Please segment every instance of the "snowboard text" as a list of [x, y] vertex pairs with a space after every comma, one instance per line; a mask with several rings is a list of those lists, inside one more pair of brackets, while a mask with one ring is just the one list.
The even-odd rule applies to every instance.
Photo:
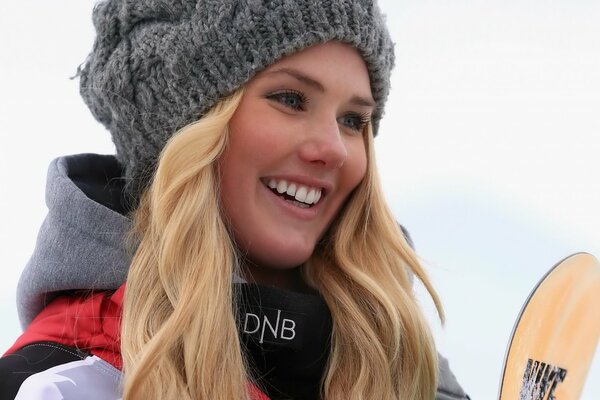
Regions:
[[554, 392], [558, 384], [564, 381], [568, 370], [550, 364], [535, 360], [529, 359], [524, 375], [520, 393], [519, 400], [556, 400]]

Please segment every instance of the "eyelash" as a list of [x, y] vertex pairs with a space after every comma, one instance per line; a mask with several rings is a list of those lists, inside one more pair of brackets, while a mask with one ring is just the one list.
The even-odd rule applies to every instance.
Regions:
[[[305, 108], [308, 103], [308, 99], [302, 92], [294, 90], [282, 90], [284, 91], [279, 91], [268, 94], [266, 98], [277, 102], [295, 111], [305, 111]], [[295, 99], [299, 100], [299, 104], [293, 106], [284, 102], [283, 99], [287, 97], [295, 97]]]
[[[286, 107], [291, 109], [294, 111], [305, 111], [308, 103], [308, 99], [302, 92], [295, 90], [283, 90], [281, 91], [274, 92], [265, 96], [267, 99], [275, 101]], [[352, 126], [341, 123], [353, 131], [362, 133], [366, 125], [371, 119], [371, 115], [368, 113], [357, 113], [351, 112], [338, 118], [338, 122], [344, 118], [350, 117], [358, 119], [358, 125]], [[298, 104], [292, 105], [283, 101], [286, 97], [288, 98], [293, 97], [298, 100]]]
[[344, 125], [351, 129], [353, 131], [358, 133], [362, 133], [366, 125], [370, 122], [371, 118], [370, 114], [366, 113], [349, 113], [337, 119], [350, 117], [359, 119], [358, 120], [358, 126], [354, 126]]

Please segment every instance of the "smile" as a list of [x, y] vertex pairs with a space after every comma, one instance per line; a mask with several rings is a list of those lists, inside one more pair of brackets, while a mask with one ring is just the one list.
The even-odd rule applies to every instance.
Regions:
[[268, 180], [263, 180], [263, 183], [273, 192], [283, 199], [296, 206], [302, 208], [308, 208], [317, 204], [322, 197], [322, 188], [308, 186], [282, 179], [276, 179], [272, 178]]

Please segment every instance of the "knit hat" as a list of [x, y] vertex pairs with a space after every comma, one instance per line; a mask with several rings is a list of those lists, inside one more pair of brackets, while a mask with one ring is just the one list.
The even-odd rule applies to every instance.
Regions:
[[152, 175], [159, 155], [166, 142], [177, 130], [198, 119], [220, 99], [232, 93], [259, 72], [282, 57], [319, 43], [336, 40], [355, 46], [365, 61], [369, 74], [372, 93], [376, 104], [372, 119], [375, 134], [387, 98], [394, 59], [393, 46], [382, 15], [374, 0], [105, 0], [94, 6], [93, 19], [97, 34], [92, 50], [80, 72], [80, 92], [95, 118], [109, 130], [116, 148], [117, 157], [123, 167], [128, 189], [135, 202]]

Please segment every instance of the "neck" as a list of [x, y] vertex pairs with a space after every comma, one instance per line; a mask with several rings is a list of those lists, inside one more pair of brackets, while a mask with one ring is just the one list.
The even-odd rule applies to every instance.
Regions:
[[245, 279], [249, 282], [270, 286], [302, 293], [310, 293], [315, 291], [307, 284], [303, 276], [302, 270], [302, 266], [287, 269], [268, 268], [257, 265], [247, 260], [242, 266], [242, 273]]

